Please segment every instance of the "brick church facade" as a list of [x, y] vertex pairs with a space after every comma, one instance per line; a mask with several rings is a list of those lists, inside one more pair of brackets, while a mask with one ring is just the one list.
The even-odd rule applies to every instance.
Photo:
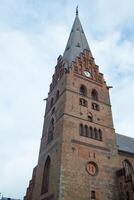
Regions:
[[116, 133], [113, 124], [111, 106], [109, 94], [110, 87], [106, 84], [103, 74], [99, 71], [99, 67], [96, 64], [89, 46], [81, 24], [79, 18], [77, 9], [75, 19], [63, 56], [58, 56], [57, 63], [46, 102], [46, 108], [39, 155], [38, 164], [34, 169], [32, 178], [29, 183], [26, 194], [24, 198], [26, 200], [134, 200], [134, 139]]

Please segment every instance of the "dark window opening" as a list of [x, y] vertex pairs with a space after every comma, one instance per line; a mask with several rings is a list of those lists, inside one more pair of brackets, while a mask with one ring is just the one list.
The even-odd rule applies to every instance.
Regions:
[[93, 117], [91, 113], [89, 113], [88, 116], [88, 120], [91, 122], [93, 122]]
[[94, 128], [94, 138], [97, 139], [98, 139], [98, 132], [96, 128]]
[[130, 162], [126, 159], [123, 161], [123, 166], [125, 170], [125, 178], [126, 182], [132, 181], [131, 180], [132, 178], [133, 168]]
[[92, 99], [98, 101], [98, 93], [95, 89], [93, 91], [92, 89], [91, 97], [92, 95]]
[[84, 131], [83, 124], [80, 124], [79, 129], [79, 133], [82, 137], [84, 135]]
[[70, 49], [70, 47], [68, 47], [67, 46], [66, 51]]
[[83, 85], [81, 85], [80, 90], [80, 95], [85, 96], [87, 96], [87, 88]]
[[126, 200], [130, 200], [130, 195], [128, 191], [126, 193]]
[[92, 139], [93, 135], [93, 130], [91, 126], [89, 128], [89, 137], [91, 137]]
[[99, 138], [98, 138], [101, 142], [102, 140], [102, 132], [99, 128], [98, 135]]
[[92, 128], [92, 126], [88, 127], [87, 125], [80, 124], [79, 127], [79, 132], [80, 136], [82, 136], [90, 138], [97, 140], [102, 141], [102, 133], [100, 129], [99, 130], [96, 128]]
[[85, 137], [88, 137], [88, 127], [89, 126], [85, 125]]
[[87, 101], [85, 99], [81, 98], [80, 99], [79, 105], [80, 104], [82, 106], [87, 107]]
[[49, 155], [45, 163], [43, 174], [42, 186], [41, 190], [41, 194], [47, 193], [49, 188], [49, 184], [50, 174], [50, 165], [51, 161]]
[[96, 199], [96, 195], [95, 191], [91, 191], [91, 200], [95, 200]]
[[51, 108], [52, 107], [54, 103], [54, 99], [52, 97], [50, 104]]
[[49, 126], [48, 135], [48, 143], [49, 143], [53, 140], [54, 134], [54, 119], [52, 117], [52, 119]]
[[92, 109], [98, 111], [100, 110], [99, 105], [95, 103], [92, 103]]
[[60, 99], [59, 98], [60, 93], [59, 90], [58, 90], [56, 94], [56, 100]]
[[92, 116], [88, 115], [88, 119], [91, 123], [93, 120]]

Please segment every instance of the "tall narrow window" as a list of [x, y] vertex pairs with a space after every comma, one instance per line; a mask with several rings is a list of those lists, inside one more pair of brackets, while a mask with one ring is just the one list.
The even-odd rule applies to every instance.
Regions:
[[52, 118], [49, 126], [48, 133], [48, 143], [49, 143], [53, 140], [54, 134], [54, 119]]
[[80, 90], [80, 95], [85, 96], [87, 96], [87, 88], [83, 85], [81, 85]]
[[56, 94], [56, 100], [58, 100], [60, 94], [58, 89], [57, 91]]
[[95, 200], [96, 198], [96, 196], [95, 191], [91, 191], [91, 200]]
[[98, 134], [100, 134], [98, 136], [100, 137], [98, 138], [101, 142], [102, 140], [102, 132], [99, 128]]
[[85, 136], [88, 137], [88, 127], [89, 126], [85, 125]]
[[98, 139], [98, 132], [96, 128], [94, 128], [94, 138], [97, 139]]
[[82, 137], [84, 135], [84, 131], [83, 124], [80, 124], [79, 129], [79, 133]]
[[125, 178], [127, 182], [131, 181], [133, 170], [133, 168], [130, 162], [126, 159], [123, 161], [123, 166], [125, 170]]
[[41, 194], [47, 193], [49, 188], [49, 184], [50, 174], [50, 165], [51, 161], [49, 156], [48, 156], [46, 161], [45, 164], [43, 173], [42, 186], [41, 190]]
[[54, 103], [54, 99], [52, 97], [50, 104], [51, 108], [52, 107]]
[[91, 126], [89, 128], [89, 137], [92, 138], [93, 136], [93, 130]]
[[99, 101], [98, 100], [98, 92], [94, 89], [93, 88], [91, 95], [93, 100]]

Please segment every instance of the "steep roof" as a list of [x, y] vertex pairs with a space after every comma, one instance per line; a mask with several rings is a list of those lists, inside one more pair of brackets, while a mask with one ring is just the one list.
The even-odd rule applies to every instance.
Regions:
[[78, 57], [82, 51], [83, 52], [85, 50], [90, 51], [90, 53], [91, 53], [87, 40], [82, 27], [78, 14], [78, 10], [76, 10], [76, 15], [69, 38], [63, 55], [63, 59], [67, 62], [69, 66], [71, 65], [72, 61], [75, 61], [76, 57]]
[[126, 136], [118, 134], [116, 134], [116, 141], [118, 149], [118, 150], [130, 153], [133, 153], [134, 155], [134, 138], [133, 138]]

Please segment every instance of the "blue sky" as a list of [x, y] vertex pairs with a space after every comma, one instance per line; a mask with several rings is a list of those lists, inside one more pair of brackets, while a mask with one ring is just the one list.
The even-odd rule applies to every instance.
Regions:
[[96, 61], [96, 64], [100, 66], [100, 71], [104, 73], [108, 85], [112, 85], [111, 98], [115, 130], [119, 133], [134, 137], [133, 126], [134, 106], [133, 108], [134, 96], [134, 25], [134, 11], [133, 13], [134, 4], [134, 0], [82, 0], [60, 0], [56, 1], [32, 0], [1, 0], [0, 5], [0, 100], [0, 131], [1, 135], [0, 144], [1, 149], [0, 154], [0, 175], [1, 179], [0, 184], [0, 191], [6, 196], [17, 198], [22, 198], [24, 194], [32, 173], [32, 168], [36, 165], [38, 157], [39, 145], [41, 136], [45, 106], [43, 99], [47, 97], [49, 86], [56, 62], [58, 56], [63, 53], [73, 22], [75, 15], [75, 10], [77, 3], [79, 6], [79, 15], [91, 49]]

